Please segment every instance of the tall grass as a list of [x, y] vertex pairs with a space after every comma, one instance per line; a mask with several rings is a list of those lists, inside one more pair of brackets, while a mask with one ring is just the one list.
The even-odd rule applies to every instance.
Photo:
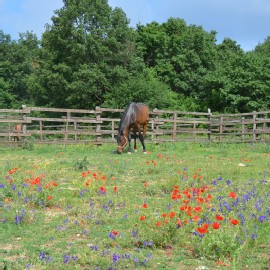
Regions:
[[270, 209], [270, 182], [268, 172], [270, 158], [268, 145], [231, 144], [168, 143], [159, 145], [148, 145], [148, 155], [139, 152], [129, 155], [125, 153], [121, 155], [115, 154], [115, 145], [91, 146], [35, 146], [33, 150], [21, 149], [1, 149], [0, 164], [0, 234], [1, 244], [0, 265], [5, 269], [172, 269], [269, 269], [270, 251], [269, 223]]

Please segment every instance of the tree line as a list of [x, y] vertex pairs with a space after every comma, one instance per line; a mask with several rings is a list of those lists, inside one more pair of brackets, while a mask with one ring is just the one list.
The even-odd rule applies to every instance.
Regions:
[[107, 0], [63, 0], [63, 7], [55, 11], [40, 40], [33, 32], [21, 33], [18, 40], [13, 40], [9, 34], [0, 30], [0, 108], [17, 108], [24, 104], [36, 106], [67, 108], [92, 109], [96, 106], [116, 108], [123, 108], [131, 101], [146, 103], [152, 108], [181, 110], [186, 111], [206, 111], [209, 107], [213, 112], [228, 113], [267, 110], [270, 103], [270, 37], [268, 36], [263, 43], [258, 44], [252, 51], [245, 52], [234, 40], [226, 37], [221, 44], [217, 44], [215, 31], [207, 32], [201, 26], [189, 25], [181, 18], [170, 18], [164, 23], [153, 22], [145, 25], [139, 24], [133, 29], [123, 9], [110, 7]]

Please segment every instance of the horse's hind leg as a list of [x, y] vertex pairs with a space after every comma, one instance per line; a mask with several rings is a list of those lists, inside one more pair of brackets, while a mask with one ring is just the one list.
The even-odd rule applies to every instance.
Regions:
[[139, 138], [142, 144], [143, 148], [143, 151], [146, 155], [146, 149], [144, 141], [145, 136], [146, 134], [148, 121], [146, 125], [145, 123], [143, 126], [143, 133], [141, 133], [139, 134]]
[[146, 153], [146, 149], [144, 141], [144, 136], [141, 132], [139, 135], [139, 138], [142, 144], [143, 148], [143, 152]]

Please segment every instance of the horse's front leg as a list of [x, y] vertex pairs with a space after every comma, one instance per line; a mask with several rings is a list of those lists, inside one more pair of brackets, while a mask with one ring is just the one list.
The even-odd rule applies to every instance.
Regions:
[[137, 152], [137, 146], [136, 141], [137, 135], [135, 132], [134, 137], [134, 152]]
[[129, 144], [128, 148], [128, 152], [126, 153], [131, 154], [131, 140], [132, 138], [130, 132], [128, 134], [128, 144]]

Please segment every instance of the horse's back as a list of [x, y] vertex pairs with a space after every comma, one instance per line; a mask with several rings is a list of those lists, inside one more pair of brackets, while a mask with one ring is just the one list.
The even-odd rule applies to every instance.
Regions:
[[138, 121], [145, 124], [149, 122], [149, 109], [147, 105], [143, 103], [137, 103], [136, 105], [138, 109], [138, 114], [137, 119], [138, 117], [137, 121]]

